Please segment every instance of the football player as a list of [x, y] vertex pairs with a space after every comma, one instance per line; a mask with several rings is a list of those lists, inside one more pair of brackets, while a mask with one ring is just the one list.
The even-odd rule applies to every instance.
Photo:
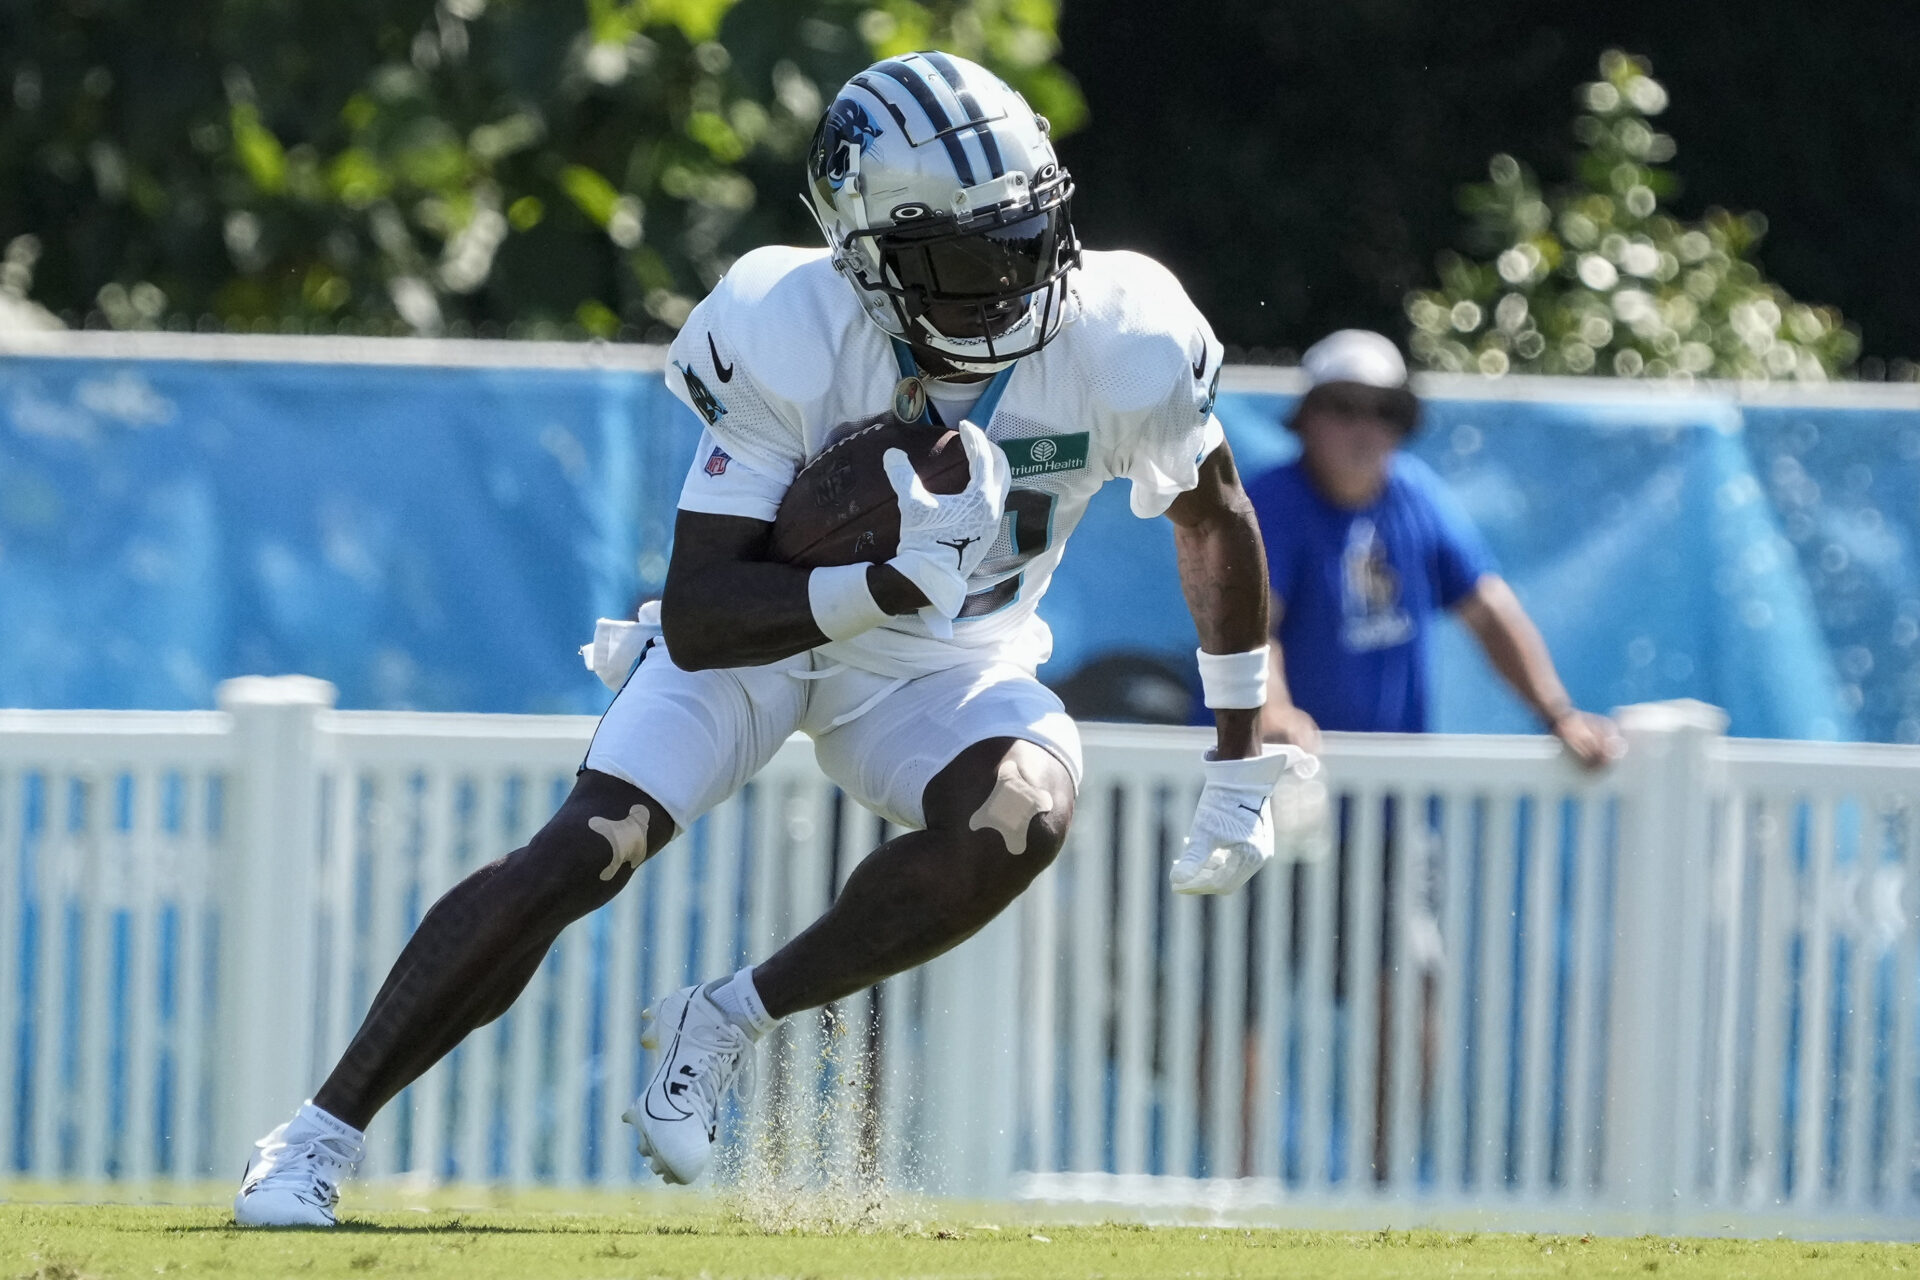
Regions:
[[[1047, 122], [991, 72], [933, 51], [878, 62], [844, 85], [825, 114], [809, 152], [806, 196], [825, 234], [825, 249], [767, 247], [745, 254], [691, 315], [671, 349], [668, 384], [705, 424], [684, 486], [657, 633], [600, 723], [571, 796], [530, 843], [455, 885], [422, 919], [345, 1053], [310, 1103], [259, 1143], [234, 1207], [243, 1225], [331, 1225], [338, 1184], [359, 1158], [361, 1131], [388, 1100], [517, 997], [562, 929], [614, 897], [645, 860], [752, 777], [796, 730], [811, 735], [822, 770], [860, 802], [909, 831], [864, 859], [823, 917], [761, 963], [661, 998], [648, 1014], [659, 1067], [627, 1115], [658, 1174], [689, 1183], [709, 1167], [721, 1105], [778, 1019], [841, 998], [943, 953], [988, 923], [1055, 858], [1072, 816], [1082, 757], [1075, 725], [1034, 674], [1051, 641], [1035, 609], [1090, 498], [1108, 480], [1126, 480], [1137, 516], [1170, 518], [1217, 738], [1189, 838], [1170, 875], [1179, 892], [1231, 893], [1272, 855], [1269, 795], [1298, 750], [1259, 742], [1267, 675], [1268, 597], [1261, 539], [1213, 408], [1223, 349], [1174, 278], [1154, 260], [1129, 252], [1081, 252], [1068, 214], [1074, 185], [1050, 146]], [[898, 450], [884, 458], [901, 513], [898, 552], [885, 562], [805, 569], [768, 559], [773, 520], [793, 477], [845, 427], [889, 412], [957, 429], [971, 469], [963, 492], [930, 494]]]

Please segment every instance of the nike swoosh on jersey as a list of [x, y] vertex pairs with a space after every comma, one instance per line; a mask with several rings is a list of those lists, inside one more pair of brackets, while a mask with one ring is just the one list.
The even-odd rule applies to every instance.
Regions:
[[[734, 367], [722, 363], [712, 334], [709, 331], [708, 338], [710, 353], [716, 374], [721, 382], [725, 383], [730, 381], [734, 371]], [[1196, 369], [1196, 377], [1200, 376]]]

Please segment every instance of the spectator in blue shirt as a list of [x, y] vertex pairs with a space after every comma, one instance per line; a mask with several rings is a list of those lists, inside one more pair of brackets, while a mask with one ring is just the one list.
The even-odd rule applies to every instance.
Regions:
[[[1477, 638], [1495, 668], [1582, 766], [1599, 769], [1619, 753], [1620, 739], [1612, 722], [1574, 707], [1539, 634], [1478, 535], [1430, 467], [1400, 450], [1418, 425], [1420, 408], [1393, 342], [1376, 333], [1344, 329], [1312, 346], [1301, 361], [1310, 385], [1287, 422], [1302, 444], [1299, 458], [1246, 484], [1266, 542], [1277, 634], [1263, 728], [1267, 738], [1318, 752], [1320, 730], [1417, 733], [1429, 730], [1427, 633], [1440, 611], [1454, 611]], [[1385, 1177], [1389, 1023], [1392, 983], [1412, 975], [1419, 987], [1422, 1094], [1432, 1087], [1433, 1046], [1438, 1027], [1436, 974], [1445, 957], [1435, 911], [1444, 861], [1430, 803], [1411, 850], [1396, 849], [1395, 798], [1382, 801], [1382, 886], [1375, 1022], [1373, 1175]], [[1346, 929], [1355, 802], [1344, 796], [1331, 816], [1338, 858], [1335, 936]], [[1405, 859], [1417, 887], [1412, 916], [1394, 927], [1395, 880]], [[1336, 1037], [1346, 1043], [1347, 942], [1335, 942], [1334, 994], [1342, 1013]], [[1295, 867], [1293, 937], [1301, 936], [1302, 867]], [[1287, 965], [1296, 983], [1303, 969], [1297, 942]]]
[[1266, 541], [1278, 634], [1265, 725], [1267, 738], [1317, 751], [1319, 731], [1426, 732], [1429, 728], [1426, 632], [1440, 610], [1454, 610], [1476, 637], [1496, 669], [1581, 765], [1599, 768], [1619, 753], [1619, 736], [1611, 721], [1573, 706], [1538, 632], [1473, 528], [1429, 466], [1400, 450], [1418, 424], [1419, 403], [1408, 386], [1405, 364], [1392, 342], [1378, 333], [1343, 329], [1311, 347], [1302, 362], [1310, 384], [1288, 423], [1302, 443], [1299, 458], [1247, 484]]

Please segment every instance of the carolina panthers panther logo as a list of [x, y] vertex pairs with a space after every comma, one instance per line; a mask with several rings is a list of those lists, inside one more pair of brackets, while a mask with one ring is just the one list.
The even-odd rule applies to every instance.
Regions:
[[1203, 420], [1212, 413], [1217, 399], [1223, 366], [1218, 366], [1215, 370], [1207, 389], [1204, 401], [1199, 410], [1199, 415]]
[[725, 407], [693, 370], [675, 361], [675, 367], [682, 373], [692, 405], [710, 427], [728, 413]]
[[865, 152], [881, 132], [864, 107], [856, 102], [843, 99], [833, 104], [822, 120], [813, 140], [810, 167], [827, 189], [822, 194], [838, 191], [847, 178], [853, 154]]

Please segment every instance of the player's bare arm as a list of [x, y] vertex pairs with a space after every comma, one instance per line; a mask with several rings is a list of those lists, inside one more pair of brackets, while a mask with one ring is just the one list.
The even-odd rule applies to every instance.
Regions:
[[[1178, 568], [1186, 601], [1195, 623], [1203, 653], [1236, 654], [1261, 649], [1269, 634], [1269, 595], [1264, 549], [1253, 508], [1242, 487], [1229, 446], [1223, 441], [1200, 465], [1198, 485], [1175, 499], [1167, 513], [1174, 526]], [[1237, 759], [1260, 755], [1260, 708], [1216, 708], [1217, 758]]]
[[[677, 515], [674, 545], [662, 598], [662, 629], [675, 663], [686, 670], [763, 665], [825, 644], [828, 639], [816, 621], [809, 595], [809, 570], [768, 559], [774, 524], [742, 517], [682, 511]], [[925, 595], [897, 569], [887, 564], [868, 565], [866, 580], [875, 602], [889, 615], [907, 615], [929, 604]]]
[[1457, 608], [1460, 619], [1475, 636], [1494, 667], [1584, 768], [1602, 768], [1621, 752], [1621, 739], [1611, 720], [1577, 709], [1558, 675], [1544, 640], [1507, 581], [1495, 573], [1483, 576]]
[[1198, 654], [1205, 702], [1216, 714], [1216, 746], [1202, 763], [1205, 780], [1187, 842], [1169, 873], [1173, 889], [1184, 894], [1233, 893], [1274, 856], [1270, 798], [1281, 777], [1293, 766], [1312, 767], [1297, 747], [1261, 745], [1261, 726], [1270, 673], [1269, 591], [1264, 548], [1251, 503], [1242, 489], [1229, 447], [1223, 442], [1201, 462], [1196, 486], [1179, 496], [1167, 510], [1175, 528], [1178, 565], [1184, 592], [1201, 644]]
[[[874, 540], [875, 553], [891, 558], [877, 562], [833, 560], [804, 567], [777, 553], [781, 532], [802, 523], [801, 545], [819, 545], [821, 532], [803, 470], [788, 493], [801, 499], [796, 508], [784, 502], [773, 521], [683, 510], [677, 516], [675, 547], [662, 600], [662, 634], [677, 664], [685, 671], [764, 665], [882, 625], [891, 617], [918, 611], [947, 636], [1003, 512], [1009, 481], [1005, 456], [976, 425], [964, 421], [952, 436], [966, 462], [959, 491], [937, 494], [929, 490], [914, 461], [899, 447], [887, 447], [878, 460], [898, 516], [898, 533]], [[833, 451], [828, 450], [813, 461], [826, 465]]]

